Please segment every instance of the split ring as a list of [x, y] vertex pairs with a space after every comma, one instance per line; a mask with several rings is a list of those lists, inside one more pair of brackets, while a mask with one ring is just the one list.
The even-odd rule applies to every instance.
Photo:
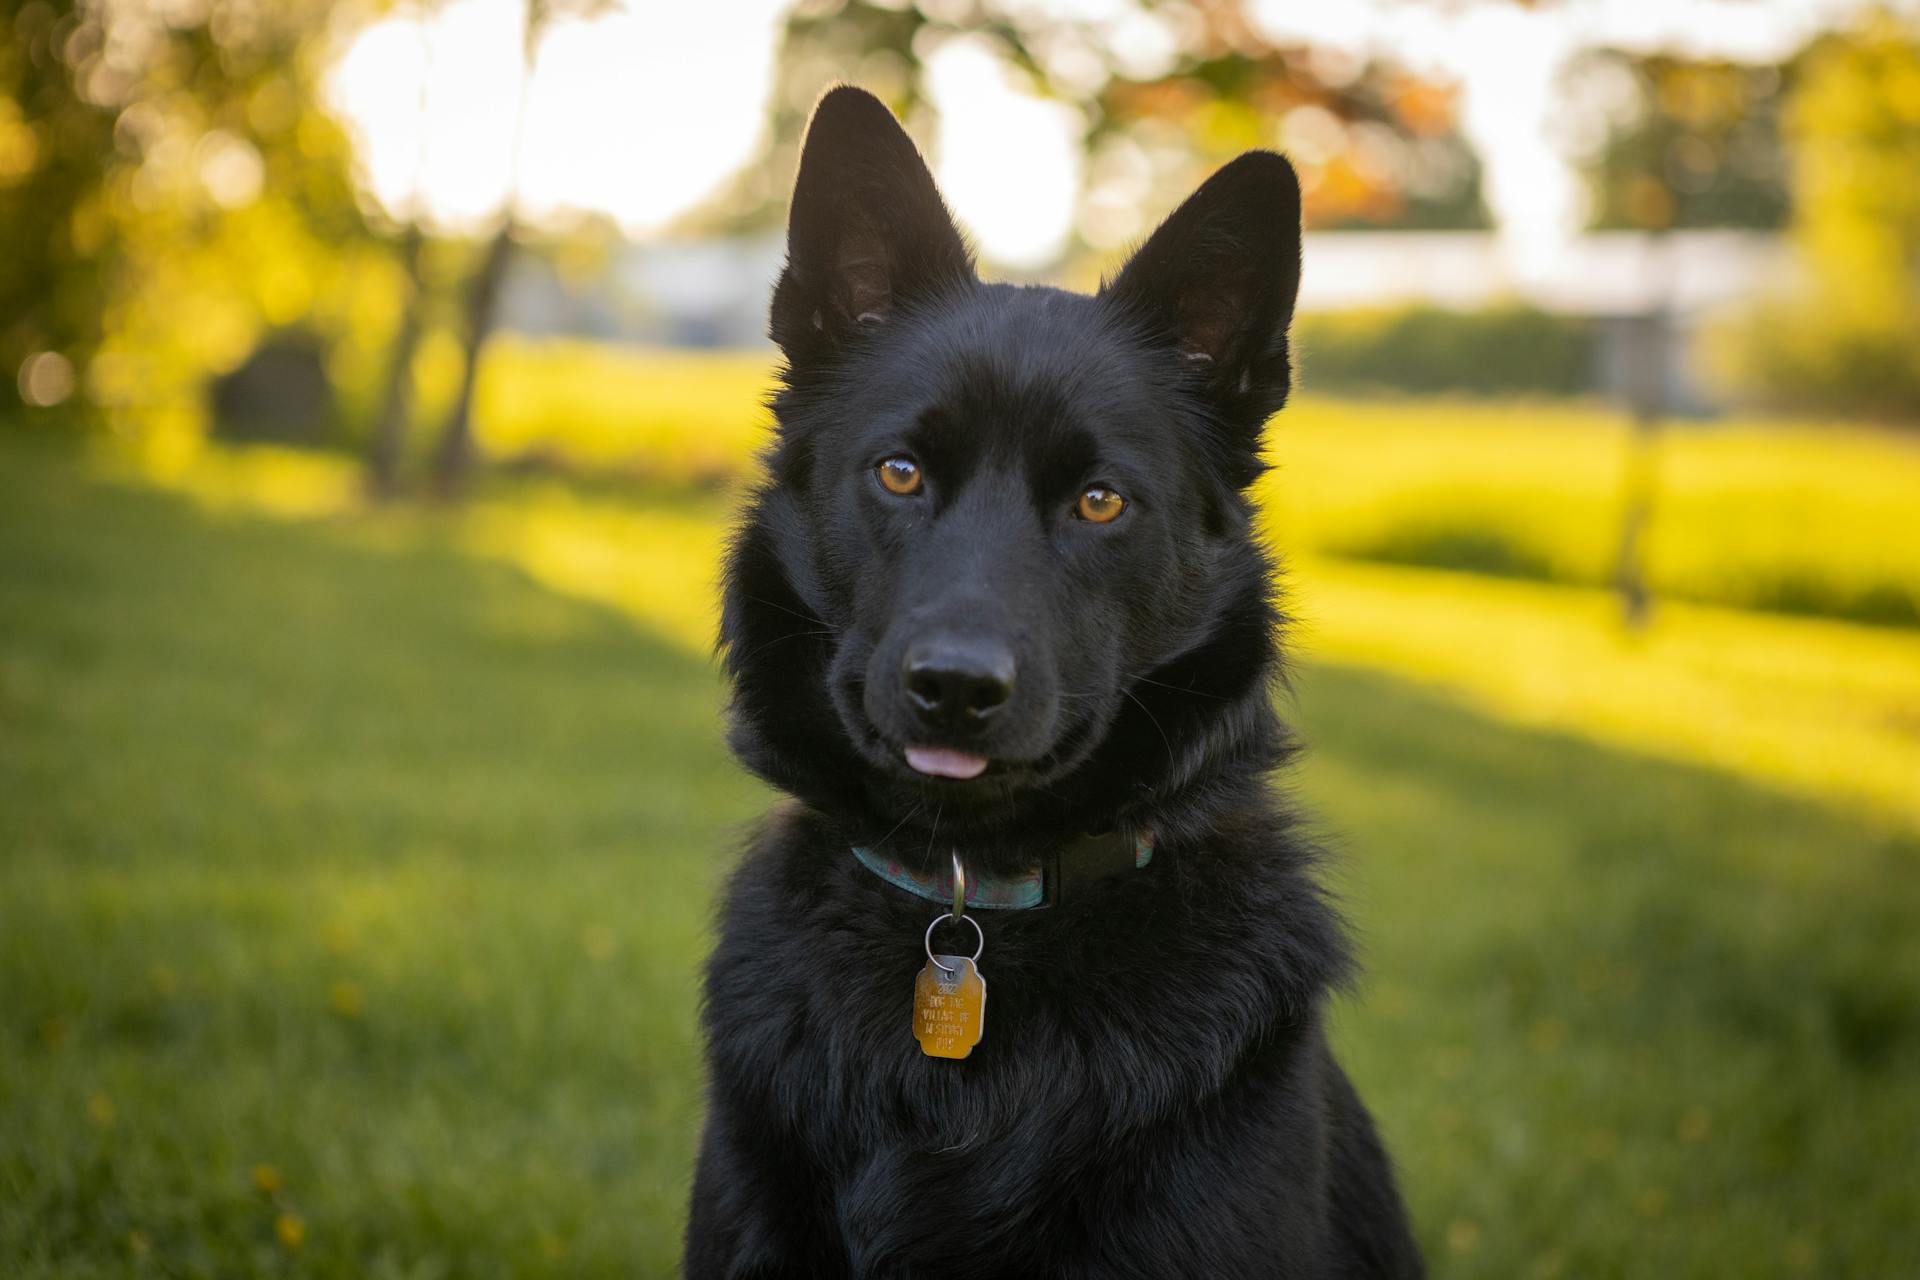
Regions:
[[924, 936], [923, 943], [929, 962], [943, 973], [952, 974], [955, 970], [940, 963], [931, 950], [931, 934], [937, 926], [950, 919], [959, 920], [971, 924], [975, 931], [977, 940], [976, 950], [970, 960], [976, 963], [984, 950], [984, 933], [978, 921], [970, 916], [955, 916], [951, 913], [943, 913], [930, 923]]

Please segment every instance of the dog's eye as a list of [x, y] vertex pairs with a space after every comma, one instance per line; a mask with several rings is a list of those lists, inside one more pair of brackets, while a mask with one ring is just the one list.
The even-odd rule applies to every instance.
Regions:
[[1073, 512], [1078, 519], [1094, 523], [1108, 523], [1117, 518], [1127, 506], [1127, 500], [1114, 489], [1104, 485], [1097, 484], [1088, 487], [1079, 497]]
[[920, 467], [912, 460], [902, 455], [883, 459], [876, 467], [876, 472], [883, 487], [891, 493], [903, 496], [912, 495], [920, 491], [923, 481]]

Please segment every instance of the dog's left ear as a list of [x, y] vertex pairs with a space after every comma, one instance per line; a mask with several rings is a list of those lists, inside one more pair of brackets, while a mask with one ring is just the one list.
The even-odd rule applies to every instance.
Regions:
[[1300, 277], [1301, 205], [1299, 184], [1291, 164], [1276, 152], [1252, 151], [1237, 158], [1207, 180], [1163, 222], [1100, 295], [1121, 308], [1155, 340], [1174, 346], [1189, 366], [1196, 385], [1218, 418], [1234, 432], [1235, 442], [1257, 452], [1261, 425], [1286, 401], [1290, 376], [1288, 333]]
[[843, 85], [825, 94], [809, 122], [790, 208], [787, 262], [772, 297], [770, 334], [796, 366], [832, 354], [867, 328], [884, 323], [895, 308], [974, 278], [970, 256], [920, 154], [886, 106], [865, 90]]

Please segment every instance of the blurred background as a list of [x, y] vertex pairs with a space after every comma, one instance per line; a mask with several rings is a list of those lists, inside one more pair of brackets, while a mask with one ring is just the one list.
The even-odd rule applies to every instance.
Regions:
[[1438, 1275], [1920, 1275], [1920, 111], [1920, 7], [1835, 0], [1360, 0], [1316, 7], [1257, 0], [456, 0], [410, 3], [227, 0], [0, 4], [0, 1270], [10, 1276], [670, 1274], [700, 1111], [695, 992], [715, 888], [765, 794], [725, 757], [709, 643], [726, 514], [767, 435], [765, 309], [803, 122], [825, 85], [852, 80], [886, 97], [920, 140], [990, 276], [1093, 286], [1209, 169], [1249, 146], [1284, 148], [1303, 173], [1307, 220], [1298, 396], [1271, 428], [1264, 519], [1286, 559], [1296, 673], [1285, 707], [1311, 749], [1289, 781], [1324, 835], [1370, 974], [1336, 1013], [1341, 1049], [1380, 1120]]

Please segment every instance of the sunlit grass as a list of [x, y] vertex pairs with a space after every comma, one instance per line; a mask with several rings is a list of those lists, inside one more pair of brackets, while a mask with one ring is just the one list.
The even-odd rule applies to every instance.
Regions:
[[1573, 732], [1632, 749], [1712, 765], [1809, 794], [1861, 803], [1920, 827], [1920, 633], [1673, 603], [1660, 605], [1642, 631], [1621, 626], [1618, 600], [1608, 592], [1317, 558], [1298, 563], [1293, 577], [1297, 648], [1308, 655], [1369, 666], [1453, 690], [1478, 708], [1514, 722]]
[[[1304, 398], [1269, 429], [1277, 468], [1261, 485], [1265, 505], [1284, 544], [1303, 550], [1598, 585], [1612, 582], [1617, 564], [1632, 430], [1623, 416], [1598, 409], [1550, 405], [1425, 402], [1333, 402]], [[1920, 523], [1909, 514], [1920, 505], [1920, 439], [1824, 424], [1677, 424], [1658, 434], [1651, 456], [1651, 511], [1644, 547], [1646, 580], [1655, 593], [1701, 602], [1903, 621], [1920, 620]]]
[[233, 448], [200, 442], [156, 461], [151, 454], [131, 455], [107, 446], [96, 450], [96, 462], [104, 471], [188, 494], [211, 511], [248, 511], [295, 519], [345, 517], [362, 537], [390, 542], [429, 529], [470, 551], [513, 563], [541, 583], [575, 597], [615, 606], [686, 649], [700, 654], [711, 646], [717, 623], [718, 565], [727, 526], [728, 499], [723, 491], [697, 488], [676, 492], [653, 490], [655, 501], [635, 501], [595, 494], [557, 479], [525, 479], [485, 488], [473, 500], [453, 510], [401, 508], [384, 512], [368, 507], [358, 465], [343, 456], [267, 446]]
[[771, 361], [764, 354], [678, 350], [643, 351], [581, 342], [503, 338], [489, 347], [476, 393], [475, 427], [482, 446], [497, 457], [534, 456], [580, 465], [615, 467], [667, 480], [703, 480], [740, 474], [763, 441], [768, 417], [762, 403], [770, 388]]
[[481, 500], [462, 527], [462, 544], [476, 551], [515, 564], [550, 589], [617, 608], [694, 654], [703, 654], [712, 646], [716, 634], [720, 559], [727, 529], [727, 504], [724, 496], [704, 493], [648, 503], [586, 498], [561, 483], [539, 483], [514, 494]]
[[[1316, 556], [1295, 556], [1291, 580], [1299, 646], [1325, 660], [1357, 663], [1446, 687], [1484, 711], [1520, 723], [1583, 733], [1621, 746], [1733, 770], [1799, 791], [1857, 803], [1920, 825], [1920, 636], [1920, 632], [1662, 602], [1643, 633], [1623, 630], [1616, 601], [1604, 591]], [[552, 590], [619, 609], [691, 653], [706, 654], [714, 636], [716, 588], [730, 500], [716, 491], [589, 489], [552, 480], [525, 480], [491, 487], [464, 512], [429, 521], [458, 547], [515, 565]], [[214, 450], [168, 479], [219, 509], [251, 502], [283, 515], [357, 511], [349, 463], [286, 450]], [[403, 514], [360, 521], [359, 528], [374, 538], [412, 527], [421, 517]], [[1299, 484], [1290, 470], [1276, 483]]]
[[[1275, 421], [1268, 434], [1276, 470], [1261, 492], [1288, 546], [1297, 550], [1599, 585], [1612, 581], [1620, 538], [1630, 426], [1624, 414], [1599, 406], [1430, 400], [1336, 401], [1305, 394]], [[1824, 423], [1677, 423], [1660, 435], [1653, 462], [1654, 501], [1646, 539], [1647, 577], [1655, 592], [1700, 602], [1912, 623], [1920, 616], [1920, 440]], [[764, 438], [771, 355], [663, 353], [568, 342], [496, 343], [485, 364], [479, 417], [483, 440], [502, 454], [533, 453], [676, 479], [740, 473]]]

